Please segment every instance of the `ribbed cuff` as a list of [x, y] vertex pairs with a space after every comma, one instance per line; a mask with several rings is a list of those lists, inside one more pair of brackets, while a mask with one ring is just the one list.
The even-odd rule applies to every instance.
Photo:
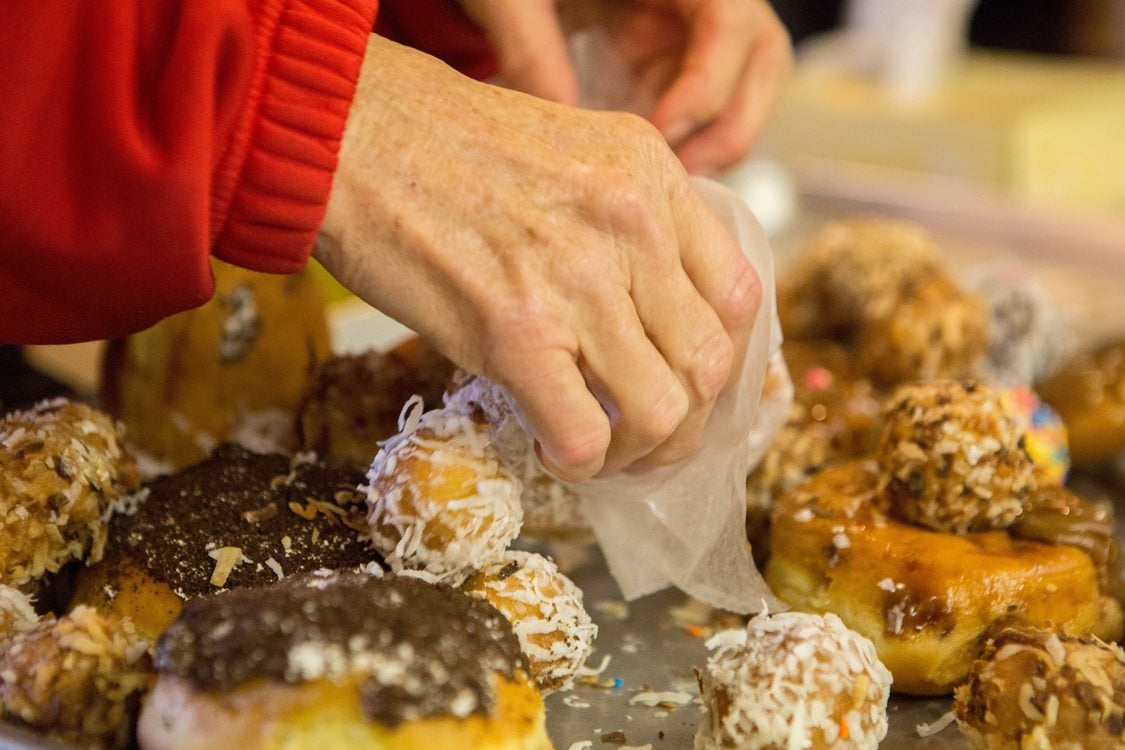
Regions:
[[377, 0], [274, 0], [260, 15], [257, 74], [250, 89], [246, 111], [216, 174], [212, 194], [213, 254], [220, 259], [255, 270], [277, 273], [295, 272], [305, 265], [324, 216], [342, 135], [378, 4]]

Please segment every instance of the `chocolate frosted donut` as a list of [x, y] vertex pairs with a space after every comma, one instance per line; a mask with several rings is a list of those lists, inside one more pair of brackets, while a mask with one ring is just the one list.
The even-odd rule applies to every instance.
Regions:
[[342, 574], [324, 578], [313, 575], [288, 580], [266, 588], [238, 590], [191, 601], [157, 644], [155, 661], [160, 677], [142, 715], [138, 732], [142, 748], [237, 747], [250, 750], [283, 740], [289, 748], [352, 746], [383, 748], [547, 748], [542, 701], [527, 677], [527, 665], [515, 637], [503, 616], [491, 606], [449, 587], [407, 577]]
[[88, 558], [93, 561], [99, 560], [106, 537], [104, 518], [112, 503], [135, 487], [139, 479], [134, 461], [123, 451], [123, 430], [112, 418], [83, 404], [60, 399], [40, 403], [30, 410], [9, 413], [0, 424], [0, 582], [21, 587], [72, 560]]
[[274, 454], [257, 454], [232, 444], [218, 447], [208, 459], [177, 474], [156, 479], [128, 501], [110, 523], [110, 540], [102, 564], [79, 572], [75, 601], [131, 617], [146, 637], [154, 638], [173, 620], [184, 600], [224, 588], [266, 585], [288, 575], [323, 568], [352, 568], [369, 562], [377, 557], [358, 537], [365, 526], [361, 498], [354, 491], [361, 477], [346, 470]]

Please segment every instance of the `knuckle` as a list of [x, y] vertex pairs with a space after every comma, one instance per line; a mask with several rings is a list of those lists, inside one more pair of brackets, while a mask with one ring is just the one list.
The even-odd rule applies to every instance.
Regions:
[[730, 338], [723, 329], [717, 329], [699, 340], [698, 345], [692, 357], [688, 370], [688, 381], [700, 402], [711, 402], [718, 396], [729, 378], [733, 364], [734, 348]]
[[755, 318], [761, 305], [763, 293], [761, 280], [755, 269], [749, 262], [743, 261], [732, 279], [728, 289], [720, 303], [719, 316], [729, 327], [742, 328], [750, 325]]
[[607, 420], [600, 423], [573, 430], [561, 436], [549, 451], [551, 458], [560, 477], [568, 481], [580, 481], [596, 474], [601, 468], [610, 444], [611, 435]]
[[687, 416], [690, 406], [690, 400], [687, 393], [677, 379], [670, 377], [671, 382], [654, 401], [646, 413], [640, 416], [636, 424], [635, 433], [646, 446], [660, 445], [670, 438]]

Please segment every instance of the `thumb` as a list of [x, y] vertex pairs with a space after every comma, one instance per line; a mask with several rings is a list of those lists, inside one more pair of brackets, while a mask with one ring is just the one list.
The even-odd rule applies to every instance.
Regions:
[[488, 38], [498, 61], [502, 83], [507, 86], [542, 98], [576, 106], [578, 98], [577, 81], [554, 0], [461, 0], [465, 11], [481, 28]]

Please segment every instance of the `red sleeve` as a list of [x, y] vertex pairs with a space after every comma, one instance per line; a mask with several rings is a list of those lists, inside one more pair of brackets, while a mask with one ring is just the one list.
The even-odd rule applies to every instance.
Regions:
[[206, 301], [213, 292], [209, 254], [262, 271], [291, 272], [305, 264], [324, 211], [345, 120], [378, 0], [163, 0], [159, 2], [101, 2], [97, 0], [11, 0], [0, 4], [0, 179], [0, 343], [59, 343], [119, 336]]
[[456, 0], [382, 0], [375, 30], [378, 34], [436, 57], [466, 75], [481, 80], [495, 76], [498, 71], [497, 63], [484, 34], [464, 13]]

